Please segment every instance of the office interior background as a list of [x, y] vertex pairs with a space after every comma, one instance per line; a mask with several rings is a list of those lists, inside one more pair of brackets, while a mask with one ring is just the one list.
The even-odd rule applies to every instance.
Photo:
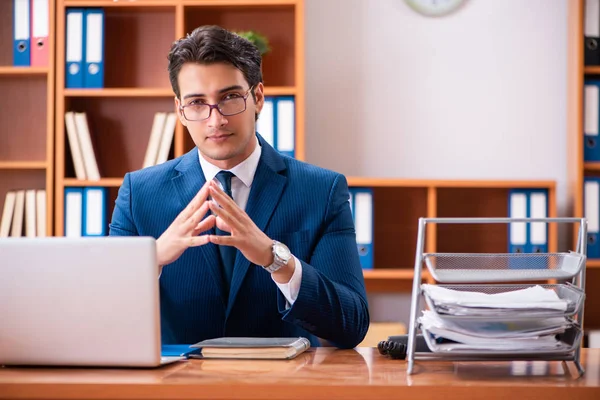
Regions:
[[[306, 0], [306, 161], [353, 176], [422, 179], [479, 180], [556, 180], [557, 215], [568, 216], [573, 212], [568, 190], [567, 139], [567, 0], [548, 1], [492, 0], [467, 0], [458, 11], [441, 18], [427, 18], [413, 11], [403, 0]], [[408, 320], [410, 292], [396, 293], [370, 293], [369, 298], [374, 320]], [[571, 247], [567, 229], [561, 228], [560, 249]], [[414, 206], [400, 202], [394, 205], [399, 209]]]
[[[295, 79], [285, 72], [277, 73], [279, 87], [292, 86], [289, 94], [283, 88], [273, 96], [295, 94], [302, 100], [302, 146], [305, 161], [346, 174], [352, 187], [374, 187], [374, 271], [365, 271], [372, 321], [408, 322], [408, 317], [418, 218], [428, 216], [508, 216], [508, 192], [513, 188], [548, 188], [549, 216], [582, 216], [581, 193], [576, 192], [583, 175], [575, 149], [577, 120], [569, 120], [569, 99], [584, 91], [577, 87], [578, 72], [568, 67], [584, 38], [573, 31], [570, 9], [577, 0], [467, 0], [457, 11], [442, 17], [425, 17], [412, 10], [404, 0], [307, 0], [264, 7], [283, 8], [283, 15], [304, 24], [289, 31], [303, 34], [292, 43], [303, 46], [300, 56], [293, 59]], [[87, 112], [92, 120], [96, 108], [115, 115], [130, 130], [125, 113], [142, 113], [148, 129], [123, 140], [125, 149], [136, 148], [140, 162], [148, 142], [152, 117], [156, 111], [171, 111], [172, 94], [163, 88], [153, 92], [153, 79], [167, 87], [166, 65], [124, 66], [128, 78], [116, 79], [107, 75], [118, 70], [116, 62], [106, 67], [107, 80], [126, 86], [126, 79], [134, 79], [143, 90], [134, 94], [116, 94], [112, 97], [64, 90], [65, 43], [53, 42], [49, 68], [27, 75], [11, 69], [12, 0], [1, 0], [3, 26], [0, 30], [2, 56], [0, 128], [0, 210], [8, 191], [26, 186], [47, 190], [50, 233], [62, 235], [66, 189], [82, 186], [76, 183], [66, 136], [63, 115], [72, 108]], [[171, 0], [155, 0], [165, 4], [155, 16], [148, 6], [138, 19], [133, 3], [124, 20], [137, 21], [142, 27], [135, 39], [140, 51], [155, 52], [148, 58], [164, 63], [173, 36], [145, 41], [143, 34], [152, 31], [174, 34], [176, 9]], [[432, 247], [439, 250], [505, 251], [508, 246], [506, 231], [494, 230], [487, 242], [481, 231], [439, 230]], [[113, 206], [122, 173], [137, 168], [127, 163], [112, 168], [105, 150], [114, 144], [101, 141], [92, 122], [89, 130], [105, 155], [98, 162], [113, 173], [104, 182], [109, 189], [109, 212]], [[50, 35], [65, 36], [65, 5], [76, 6], [77, 0], [59, 0], [51, 8]], [[562, 251], [573, 249], [573, 231], [562, 227], [548, 231], [549, 250]], [[170, 157], [188, 150], [187, 133], [178, 125]], [[186, 33], [196, 21], [210, 22], [198, 8], [185, 22]], [[600, 327], [600, 313], [586, 306], [592, 326]], [[35, 111], [21, 111], [32, 104], [47, 111], [36, 123]], [[587, 274], [590, 285], [600, 278], [595, 269]], [[42, 162], [27, 164], [28, 153]], [[132, 77], [133, 69], [147, 76]], [[23, 140], [12, 136], [24, 131]], [[31, 121], [15, 121], [14, 115]], [[31, 134], [32, 127], [43, 133]], [[387, 219], [392, 223], [376, 226]], [[255, 22], [257, 31], [263, 22]]]

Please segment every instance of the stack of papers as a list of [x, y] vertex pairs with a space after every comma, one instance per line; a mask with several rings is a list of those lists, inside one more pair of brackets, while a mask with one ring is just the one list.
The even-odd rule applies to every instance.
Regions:
[[479, 292], [461, 291], [453, 290], [435, 285], [423, 284], [422, 288], [427, 300], [430, 300], [437, 313], [441, 315], [468, 316], [487, 316], [491, 317], [523, 315], [532, 316], [538, 315], [542, 316], [551, 314], [556, 315], [561, 315], [566, 311], [573, 308], [574, 304], [568, 300], [559, 298], [554, 290], [544, 288], [538, 285], [523, 289], [493, 294], [488, 294]]
[[513, 351], [533, 350], [567, 349], [568, 345], [558, 340], [555, 335], [560, 333], [564, 333], [566, 329], [571, 327], [571, 323], [564, 317], [548, 318], [529, 320], [495, 322], [491, 321], [484, 321], [444, 320], [434, 313], [426, 309], [419, 321], [424, 329], [436, 339], [436, 351], [468, 350]]
[[435, 352], [471, 350], [497, 352], [526, 352], [568, 350], [571, 346], [557, 339], [557, 335], [572, 327], [572, 322], [563, 315], [571, 305], [569, 301], [559, 298], [555, 291], [538, 286], [533, 286], [529, 288], [493, 294], [455, 290], [425, 283], [422, 287], [429, 304], [434, 304], [434, 310], [425, 310], [419, 320], [421, 328], [428, 337], [428, 346]]

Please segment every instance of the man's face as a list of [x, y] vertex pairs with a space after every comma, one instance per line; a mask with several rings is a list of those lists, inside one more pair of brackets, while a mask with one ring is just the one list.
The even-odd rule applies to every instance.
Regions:
[[[260, 82], [253, 90], [256, 97], [256, 103], [249, 91], [250, 88], [241, 71], [229, 64], [221, 63], [206, 65], [187, 63], [182, 66], [178, 78], [181, 100], [175, 99], [180, 121], [187, 127], [194, 142], [204, 157], [210, 162], [223, 169], [230, 169], [244, 160], [254, 151], [256, 145], [255, 134], [255, 114], [260, 111], [264, 102], [263, 86]], [[206, 112], [209, 107], [199, 107], [205, 104], [220, 104], [226, 114], [230, 110], [236, 111], [239, 104], [243, 110], [243, 100], [246, 96], [246, 110], [235, 115], [223, 116], [215, 107], [211, 110], [210, 115], [207, 119], [196, 121], [187, 120], [204, 117], [197, 112], [203, 108]], [[179, 110], [180, 105], [184, 107], [183, 111]]]

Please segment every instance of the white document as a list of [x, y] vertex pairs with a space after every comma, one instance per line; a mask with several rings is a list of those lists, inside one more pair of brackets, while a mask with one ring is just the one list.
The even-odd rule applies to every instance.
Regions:
[[473, 338], [494, 338], [498, 339], [503, 338], [509, 339], [536, 338], [540, 336], [562, 333], [573, 325], [564, 317], [536, 318], [525, 320], [506, 321], [482, 320], [455, 320], [451, 321], [441, 318], [432, 311], [425, 310], [420, 320], [424, 327], [433, 332], [432, 329], [436, 328], [467, 335]]
[[523, 289], [493, 294], [489, 294], [478, 292], [458, 291], [438, 286], [440, 285], [423, 284], [422, 289], [436, 304], [457, 305], [473, 308], [497, 308], [517, 310], [520, 309], [540, 309], [559, 310], [563, 311], [567, 309], [568, 300], [560, 299], [554, 290], [544, 288], [538, 285]]
[[557, 334], [562, 333], [573, 325], [565, 318], [543, 318], [524, 321], [503, 322], [485, 321], [478, 322], [470, 321], [451, 322], [440, 318], [433, 312], [425, 310], [419, 320], [421, 327], [426, 334], [433, 334], [436, 339], [447, 339], [458, 343], [439, 343], [435, 341], [429, 341], [438, 351], [469, 350], [507, 351], [529, 351], [550, 350], [568, 346], [556, 338]]

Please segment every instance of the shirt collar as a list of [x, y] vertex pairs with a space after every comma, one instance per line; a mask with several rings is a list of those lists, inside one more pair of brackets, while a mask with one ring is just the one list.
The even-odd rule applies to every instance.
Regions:
[[[253, 152], [250, 156], [240, 163], [229, 170], [231, 172], [245, 184], [245, 186], [250, 187], [253, 181], [254, 177], [260, 158], [262, 150], [257, 138], [256, 137], [257, 144]], [[207, 161], [202, 155], [198, 149], [199, 161], [207, 182], [213, 179], [221, 169]]]

